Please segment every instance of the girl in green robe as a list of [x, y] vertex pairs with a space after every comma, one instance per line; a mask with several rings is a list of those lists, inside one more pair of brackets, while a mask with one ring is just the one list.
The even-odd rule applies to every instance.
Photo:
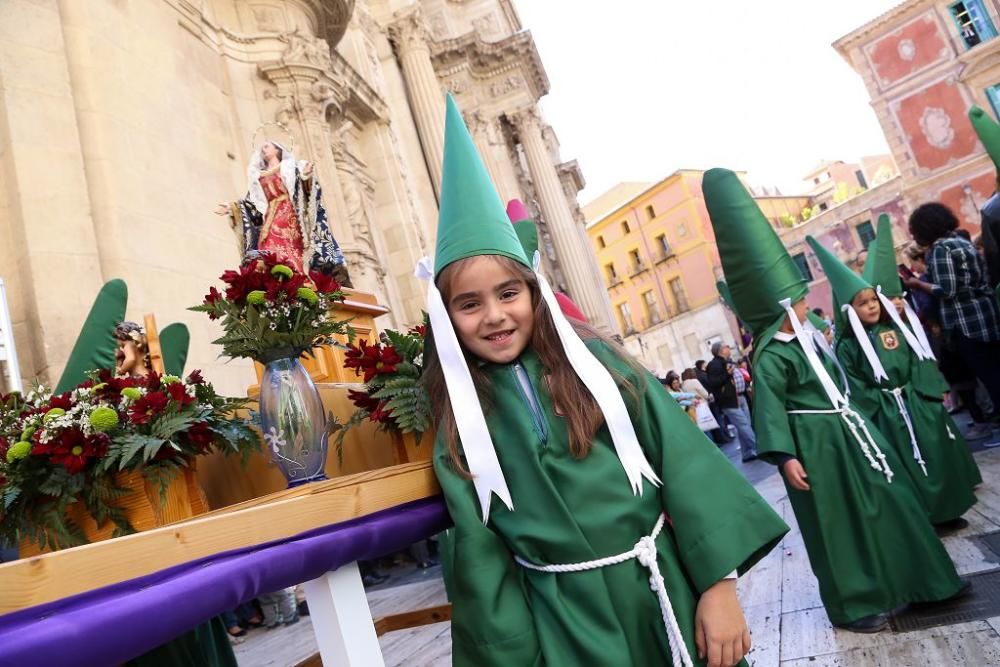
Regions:
[[714, 168], [704, 174], [702, 189], [717, 241], [731, 301], [739, 315], [754, 332], [755, 397], [753, 419], [761, 459], [780, 466], [825, 609], [833, 625], [859, 632], [877, 632], [888, 626], [885, 613], [906, 603], [940, 601], [961, 593], [964, 585], [928, 522], [923, 507], [902, 469], [902, 463], [871, 421], [864, 417], [848, 397], [844, 375], [824, 337], [806, 318], [808, 287], [799, 269], [735, 172]]
[[654, 378], [625, 357], [621, 349], [562, 315], [545, 278], [531, 269], [453, 103], [449, 97], [441, 205], [435, 266], [424, 260], [418, 272], [427, 279], [430, 326], [424, 375], [438, 427], [433, 463], [454, 524], [444, 577], [452, 604], [452, 664], [476, 666], [738, 665], [749, 648], [749, 634], [735, 595], [735, 575], [746, 571], [776, 545], [788, 528], [716, 448], [704, 447], [704, 436]]

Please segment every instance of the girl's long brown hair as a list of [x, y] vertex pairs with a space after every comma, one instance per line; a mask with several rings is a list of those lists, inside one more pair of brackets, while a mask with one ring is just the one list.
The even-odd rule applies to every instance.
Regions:
[[[604, 417], [595, 400], [573, 369], [564, 350], [549, 309], [541, 295], [535, 273], [522, 264], [506, 257], [494, 255], [489, 256], [526, 282], [530, 290], [533, 308], [533, 328], [530, 345], [538, 356], [549, 379], [548, 388], [552, 403], [557, 406], [565, 418], [569, 437], [569, 449], [574, 457], [580, 459], [589, 454], [595, 434], [604, 422]], [[442, 368], [433, 343], [433, 332], [431, 328], [426, 344], [422, 383], [432, 399], [432, 413], [437, 429], [445, 436], [454, 467], [465, 479], [471, 477], [459, 454], [457, 429]], [[488, 413], [493, 405], [489, 377], [479, 360], [462, 347], [483, 410]], [[582, 339], [601, 339], [610, 345], [626, 363], [638, 370], [638, 366], [617, 344], [586, 323], [568, 318]], [[468, 260], [459, 260], [443, 269], [436, 281], [445, 304], [449, 303], [452, 278]], [[631, 396], [634, 404], [638, 404], [639, 388], [609, 368], [617, 384]]]

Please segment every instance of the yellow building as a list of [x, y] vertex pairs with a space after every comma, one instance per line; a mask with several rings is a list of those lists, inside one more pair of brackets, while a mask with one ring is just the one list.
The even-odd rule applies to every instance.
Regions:
[[656, 184], [622, 183], [584, 207], [587, 234], [597, 259], [626, 348], [652, 370], [661, 373], [671, 370], [680, 371], [693, 365], [696, 360], [710, 358], [710, 345], [717, 340], [734, 343], [738, 332], [735, 322], [720, 302], [715, 285], [721, 271], [714, 235], [701, 194], [702, 171], [679, 170]]

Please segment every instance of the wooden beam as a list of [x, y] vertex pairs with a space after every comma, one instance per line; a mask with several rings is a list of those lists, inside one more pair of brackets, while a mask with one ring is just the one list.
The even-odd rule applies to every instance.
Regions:
[[407, 612], [395, 614], [382, 617], [374, 621], [376, 635], [381, 636], [389, 632], [421, 626], [451, 620], [452, 616], [452, 604], [445, 604]]
[[425, 461], [356, 474], [283, 491], [181, 522], [134, 535], [86, 545], [0, 565], [0, 615], [150, 574], [169, 567], [222, 552], [291, 537], [309, 530], [342, 522], [441, 493], [429, 461]]

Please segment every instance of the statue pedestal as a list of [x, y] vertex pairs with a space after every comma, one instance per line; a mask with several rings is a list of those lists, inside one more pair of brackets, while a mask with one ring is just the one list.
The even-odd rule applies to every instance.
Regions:
[[[199, 459], [199, 478], [212, 508], [219, 508], [286, 489], [286, 481], [263, 448], [243, 466], [237, 457], [226, 457], [216, 454]], [[352, 429], [344, 439], [342, 460], [338, 458], [333, 436], [330, 440], [325, 472], [329, 478], [391, 466], [399, 462], [398, 444], [390, 433], [376, 430], [376, 424], [366, 423]], [[344, 423], [355, 412], [354, 404], [348, 399], [348, 389], [359, 390], [363, 388], [353, 370], [343, 368], [344, 349], [324, 346], [313, 350], [314, 356], [302, 358], [302, 363], [316, 384], [326, 410]], [[345, 319], [349, 318], [356, 333], [355, 340], [377, 341], [380, 334], [374, 319], [388, 312], [387, 308], [378, 304], [374, 295], [345, 288], [346, 300], [336, 305], [336, 316]], [[420, 447], [422, 458], [429, 459], [433, 441], [432, 434], [426, 434]], [[259, 394], [259, 384], [247, 389], [247, 395], [252, 399]], [[263, 375], [263, 365], [255, 364], [258, 383]], [[339, 341], [346, 344], [347, 336], [339, 336]]]

